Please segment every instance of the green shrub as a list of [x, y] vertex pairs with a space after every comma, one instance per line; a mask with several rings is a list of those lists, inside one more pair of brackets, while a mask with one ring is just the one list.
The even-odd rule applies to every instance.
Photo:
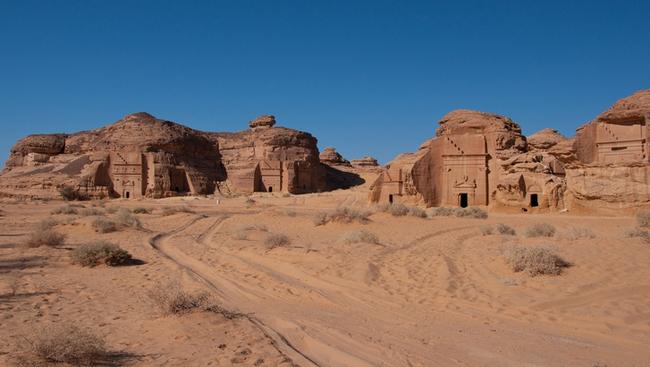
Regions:
[[568, 267], [569, 263], [564, 260], [547, 248], [543, 247], [526, 247], [516, 246], [507, 250], [505, 254], [506, 261], [515, 272], [526, 271], [530, 276], [543, 275], [559, 275], [564, 267]]
[[538, 223], [531, 226], [526, 229], [526, 237], [554, 237], [556, 230], [554, 226], [550, 224], [546, 223]]
[[71, 258], [73, 263], [83, 266], [93, 267], [101, 264], [105, 264], [109, 266], [115, 266], [122, 265], [128, 262], [132, 257], [127, 251], [112, 243], [103, 241], [96, 242], [85, 244], [73, 250], [71, 254]]

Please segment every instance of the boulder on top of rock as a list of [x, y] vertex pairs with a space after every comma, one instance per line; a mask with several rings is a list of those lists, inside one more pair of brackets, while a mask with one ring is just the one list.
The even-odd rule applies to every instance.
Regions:
[[276, 121], [275, 116], [271, 115], [261, 115], [254, 119], [249, 122], [249, 127], [253, 129], [260, 128], [268, 128], [273, 127], [276, 123]]
[[531, 135], [527, 138], [528, 145], [532, 148], [541, 150], [545, 150], [550, 148], [568, 139], [565, 137], [555, 129], [549, 128], [545, 128]]
[[349, 166], [350, 164], [349, 160], [344, 159], [342, 155], [336, 151], [336, 149], [332, 147], [327, 147], [320, 153], [319, 157], [321, 162], [330, 165], [345, 165]]

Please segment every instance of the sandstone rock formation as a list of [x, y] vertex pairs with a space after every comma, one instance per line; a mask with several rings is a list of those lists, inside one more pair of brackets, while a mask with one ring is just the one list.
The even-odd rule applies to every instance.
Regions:
[[566, 164], [567, 191], [566, 198], [568, 209], [575, 211], [607, 211], [611, 213], [619, 213], [650, 205], [650, 179], [648, 167], [650, 162], [648, 155], [649, 144], [648, 139], [648, 123], [650, 119], [650, 90], [642, 90], [618, 101], [614, 105], [590, 122], [578, 128], [576, 136], [571, 147], [554, 147], [548, 151]]
[[379, 163], [378, 163], [377, 159], [374, 158], [369, 156], [364, 156], [363, 158], [351, 160], [350, 162], [353, 167], [362, 168], [366, 168], [371, 169], [379, 167]]
[[327, 147], [319, 154], [320, 161], [326, 164], [336, 166], [341, 165], [350, 166], [350, 162], [348, 160], [344, 159], [342, 155], [336, 151], [336, 149], [332, 147]]
[[549, 128], [545, 128], [537, 132], [532, 135], [527, 137], [528, 146], [532, 150], [547, 150], [567, 140], [564, 136], [554, 129]]
[[257, 191], [301, 193], [322, 191], [341, 187], [342, 182], [350, 182], [351, 173], [339, 171], [320, 163], [316, 139], [308, 133], [275, 126], [274, 116], [261, 116], [250, 122], [251, 129], [237, 133], [210, 133], [198, 131], [179, 124], [158, 119], [146, 113], [135, 113], [103, 128], [71, 134], [31, 135], [21, 140], [12, 148], [11, 155], [0, 178], [0, 193], [7, 195], [25, 195], [37, 197], [56, 197], [58, 190], [65, 186], [73, 187], [80, 196], [133, 198], [222, 193], [249, 193]]
[[424, 143], [416, 153], [400, 155], [390, 163], [371, 188], [370, 199], [374, 202], [390, 202], [411, 201], [429, 206], [461, 206], [488, 205], [495, 207], [558, 209], [563, 208], [564, 176], [563, 165], [552, 156], [540, 152], [532, 154], [518, 124], [505, 116], [470, 110], [456, 110], [443, 117], [436, 132], [436, 137]]

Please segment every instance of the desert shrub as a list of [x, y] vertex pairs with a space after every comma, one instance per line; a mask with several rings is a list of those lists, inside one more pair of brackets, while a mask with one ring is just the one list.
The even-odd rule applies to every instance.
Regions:
[[526, 247], [516, 246], [507, 250], [505, 254], [505, 259], [509, 266], [516, 272], [526, 271], [530, 276], [543, 275], [559, 275], [564, 267], [568, 267], [569, 263], [564, 260], [549, 249], [544, 247]]
[[496, 229], [499, 234], [504, 235], [509, 235], [513, 236], [517, 234], [516, 233], [515, 229], [505, 224], [499, 223], [501, 224], [497, 224]]
[[78, 215], [85, 216], [101, 216], [105, 214], [106, 213], [102, 210], [97, 208], [83, 208], [78, 211]]
[[357, 243], [361, 243], [380, 244], [379, 240], [377, 236], [371, 232], [364, 230], [356, 230], [354, 231], [350, 231], [345, 233], [340, 237], [340, 241], [348, 244]]
[[30, 234], [30, 235], [26, 243], [27, 246], [33, 248], [42, 246], [46, 246], [53, 247], [63, 245], [65, 241], [65, 235], [62, 234], [50, 228], [39, 228]]
[[314, 218], [314, 225], [323, 225], [330, 222], [350, 223], [356, 221], [360, 223], [364, 223], [367, 222], [371, 213], [368, 211], [359, 210], [354, 208], [346, 207], [340, 207], [330, 212], [322, 212], [318, 213]]
[[245, 200], [246, 207], [247, 206], [249, 207], [256, 204], [256, 202], [253, 198], [249, 197]]
[[115, 217], [115, 221], [119, 227], [127, 227], [140, 228], [141, 224], [139, 220], [132, 212], [125, 208], [120, 208], [117, 212]]
[[636, 218], [637, 222], [640, 227], [646, 228], [650, 227], [650, 210], [642, 210], [638, 212], [637, 211]]
[[392, 204], [387, 207], [387, 212], [394, 216], [404, 216], [408, 214], [409, 212], [409, 207], [403, 204]]
[[92, 227], [94, 228], [96, 232], [103, 233], [108, 233], [113, 232], [117, 230], [117, 225], [114, 221], [101, 217], [97, 217], [92, 223]]
[[78, 214], [78, 210], [75, 208], [69, 205], [65, 205], [65, 206], [58, 207], [51, 211], [51, 214], [55, 214], [53, 215], [60, 214], [71, 215]]
[[73, 263], [83, 266], [93, 267], [103, 263], [109, 266], [116, 266], [125, 264], [133, 257], [125, 250], [124, 250], [115, 244], [104, 241], [99, 241], [82, 245], [73, 250], [71, 254], [71, 258]]
[[582, 238], [592, 239], [596, 237], [595, 233], [590, 229], [586, 228], [583, 228], [573, 227], [569, 229], [565, 232], [565, 237], [570, 240], [576, 240]]
[[454, 215], [454, 210], [453, 208], [439, 207], [435, 207], [430, 209], [430, 214], [432, 217], [439, 216], [450, 216]]
[[239, 226], [238, 229], [240, 231], [249, 231], [253, 230], [266, 232], [268, 229], [265, 225], [261, 224], [253, 223], [255, 224], [247, 224]]
[[490, 235], [494, 234], [494, 230], [492, 226], [486, 225], [484, 225], [480, 227], [480, 231], [483, 236]]
[[66, 201], [83, 200], [88, 200], [88, 196], [87, 195], [76, 190], [73, 187], [69, 186], [64, 186], [59, 189], [59, 193], [62, 198]]
[[168, 284], [161, 284], [149, 290], [146, 294], [160, 310], [165, 314], [176, 315], [184, 314], [195, 311], [204, 310], [211, 306], [210, 298], [208, 294], [204, 292], [191, 293], [183, 289], [178, 282], [173, 282]]
[[151, 214], [152, 210], [149, 208], [141, 207], [137, 207], [132, 210], [132, 212], [135, 214]]
[[456, 208], [454, 211], [454, 215], [457, 217], [463, 217], [479, 219], [486, 219], [488, 216], [487, 212], [477, 207], [470, 207], [468, 208]]
[[46, 218], [37, 223], [37, 230], [49, 230], [59, 224], [59, 223], [56, 219], [50, 218]]
[[291, 242], [289, 237], [283, 234], [276, 234], [272, 233], [267, 236], [264, 243], [270, 249], [276, 248], [277, 247], [286, 246], [290, 244]]
[[68, 363], [74, 365], [94, 365], [106, 355], [105, 343], [101, 337], [89, 331], [84, 330], [73, 324], [66, 323], [64, 324], [54, 324], [41, 329], [30, 339], [28, 339], [30, 352], [32, 352], [36, 357], [48, 362], [61, 363]]
[[625, 233], [625, 237], [632, 238], [640, 238], [646, 241], [650, 242], [650, 234], [648, 231], [640, 229], [641, 228], [634, 228], [636, 229], [627, 230]]
[[537, 223], [528, 227], [526, 230], [526, 237], [552, 237], [555, 235], [556, 229], [553, 225], [546, 223]]
[[179, 213], [194, 213], [194, 211], [188, 207], [186, 206], [178, 206], [174, 207], [166, 206], [162, 208], [162, 213], [160, 213], [164, 216], [168, 216]]
[[108, 214], [114, 214], [122, 207], [116, 206], [108, 206], [110, 207], [105, 207], [105, 212]]
[[284, 211], [284, 214], [287, 216], [292, 217], [296, 217], [297, 213], [294, 210], [288, 209]]
[[240, 230], [233, 233], [232, 234], [232, 238], [238, 240], [247, 240], [248, 238], [248, 233], [245, 231]]
[[417, 207], [409, 207], [409, 213], [407, 213], [411, 216], [421, 218], [426, 218], [428, 217], [426, 212], [424, 209]]

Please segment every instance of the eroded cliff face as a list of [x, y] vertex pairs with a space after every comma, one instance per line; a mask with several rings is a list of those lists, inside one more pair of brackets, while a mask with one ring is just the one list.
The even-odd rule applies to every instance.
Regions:
[[648, 206], [650, 202], [650, 189], [648, 171], [649, 160], [648, 123], [650, 119], [650, 90], [643, 90], [620, 100], [593, 120], [578, 128], [576, 136], [571, 145], [558, 146], [550, 149], [549, 153], [566, 163], [567, 188], [566, 197], [567, 206], [571, 211], [618, 213], [633, 212], [639, 208]]
[[275, 126], [275, 118], [267, 114], [250, 122], [250, 129], [237, 133], [211, 133], [199, 131], [173, 122], [158, 119], [146, 113], [135, 113], [127, 116], [113, 124], [97, 129], [71, 134], [31, 135], [21, 140], [13, 147], [5, 169], [0, 177], [0, 190], [3, 194], [49, 198], [58, 196], [58, 190], [68, 185], [81, 195], [91, 197], [153, 198], [178, 195], [202, 195], [216, 193], [251, 193], [255, 191], [276, 191], [298, 193], [322, 191], [340, 187], [339, 176], [347, 174], [331, 170], [320, 162], [316, 139], [308, 133]]
[[440, 120], [435, 138], [424, 142], [416, 153], [401, 155], [388, 165], [386, 169], [373, 185], [370, 197], [373, 202], [387, 202], [405, 201], [419, 203], [429, 206], [464, 206], [487, 205], [494, 208], [513, 208], [517, 210], [543, 209], [558, 210], [564, 207], [562, 197], [565, 189], [563, 165], [553, 156], [547, 154], [542, 147], [529, 147], [518, 124], [505, 116], [470, 110], [457, 110], [449, 113]]

